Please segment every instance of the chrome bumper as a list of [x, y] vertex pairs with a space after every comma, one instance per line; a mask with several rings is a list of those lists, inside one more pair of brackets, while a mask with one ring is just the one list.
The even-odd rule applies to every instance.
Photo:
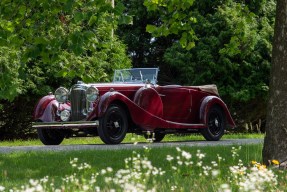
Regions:
[[79, 129], [84, 128], [95, 127], [96, 129], [99, 125], [99, 121], [97, 120], [95, 121], [82, 121], [64, 122], [34, 122], [32, 125], [33, 128], [57, 128], [62, 129], [77, 128]]

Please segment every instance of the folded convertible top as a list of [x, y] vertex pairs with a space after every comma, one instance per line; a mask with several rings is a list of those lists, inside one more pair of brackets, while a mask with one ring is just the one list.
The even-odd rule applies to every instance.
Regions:
[[193, 88], [197, 88], [202, 91], [210, 93], [215, 94], [218, 96], [219, 96], [218, 90], [216, 85], [215, 84], [211, 84], [211, 85], [194, 86], [191, 87]]

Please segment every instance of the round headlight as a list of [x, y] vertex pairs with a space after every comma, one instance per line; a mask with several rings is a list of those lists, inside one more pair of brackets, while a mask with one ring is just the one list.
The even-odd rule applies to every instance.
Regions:
[[68, 110], [63, 110], [62, 112], [61, 110], [60, 117], [62, 121], [68, 121], [70, 117], [70, 111]]
[[86, 98], [89, 102], [93, 102], [96, 101], [97, 97], [98, 99], [99, 93], [99, 92], [97, 88], [93, 87], [89, 87], [86, 91]]
[[69, 92], [66, 88], [62, 87], [61, 87], [57, 89], [56, 90], [54, 94], [56, 99], [59, 103], [65, 103], [68, 99]]

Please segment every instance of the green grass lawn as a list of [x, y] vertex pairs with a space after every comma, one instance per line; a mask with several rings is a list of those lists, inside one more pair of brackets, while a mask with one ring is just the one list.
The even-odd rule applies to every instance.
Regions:
[[[117, 191], [141, 190], [146, 191], [153, 189], [157, 191], [223, 191], [227, 189], [234, 191], [239, 191], [243, 189], [242, 183], [248, 186], [252, 186], [247, 181], [257, 178], [260, 188], [256, 184], [256, 189], [273, 190], [278, 190], [285, 189], [286, 185], [285, 179], [287, 174], [285, 172], [275, 171], [269, 174], [270, 169], [262, 173], [258, 170], [264, 166], [258, 163], [252, 166], [251, 161], [261, 162], [262, 143], [257, 145], [231, 146], [187, 147], [187, 146], [179, 148], [172, 147], [114, 150], [91, 150], [56, 152], [16, 152], [0, 155], [0, 192], [5, 186], [5, 191], [12, 189], [22, 191], [28, 190], [41, 191], [81, 191], [96, 191], [100, 189], [105, 192], [114, 189]], [[62, 145], [81, 144], [97, 144], [102, 143], [98, 137], [93, 138], [81, 138], [65, 139]], [[163, 141], [185, 141], [204, 140], [203, 136], [194, 134], [195, 135], [167, 135]], [[0, 142], [0, 146], [42, 145], [39, 140], [31, 140], [27, 141], [10, 141]], [[221, 139], [256, 138], [264, 138], [263, 134], [227, 134]], [[128, 134], [123, 143], [146, 142], [143, 136]], [[269, 178], [262, 181], [262, 174], [267, 177], [278, 177], [275, 181]], [[257, 165], [258, 174], [251, 169]], [[79, 160], [74, 161], [75, 157]]]
[[[0, 155], [0, 186], [4, 186], [6, 190], [13, 188], [21, 189], [21, 186], [31, 189], [37, 187], [46, 191], [54, 191], [59, 188], [62, 191], [96, 191], [96, 186], [105, 191], [113, 189], [120, 191], [127, 191], [133, 187], [137, 187], [137, 191], [152, 189], [159, 191], [218, 191], [227, 187], [236, 191], [240, 190], [239, 181], [248, 184], [248, 178], [252, 176], [252, 181], [258, 182], [263, 190], [282, 190], [286, 188], [286, 183], [285, 179], [287, 174], [276, 171], [269, 173], [269, 169], [263, 173], [259, 172], [261, 165], [257, 164], [259, 176], [252, 172], [252, 161], [261, 162], [261, 158], [262, 144], [256, 145], [232, 146], [196, 147], [184, 147], [178, 148], [172, 147], [154, 148], [131, 150], [114, 150], [102, 151], [93, 150], [58, 152], [20, 152]], [[269, 177], [278, 177], [277, 181], [267, 179], [262, 182], [262, 174], [266, 174]], [[235, 173], [232, 173], [231, 169], [236, 169]], [[74, 158], [78, 158], [78, 161], [73, 161]]]
[[[76, 138], [64, 139], [64, 140], [61, 145], [82, 144], [103, 144], [99, 137], [89, 137], [85, 138]], [[166, 135], [166, 136], [163, 141], [190, 141], [201, 140], [205, 140], [202, 135], [198, 134], [181, 135], [177, 135], [171, 134], [170, 135]], [[0, 146], [22, 146], [39, 145], [43, 145], [39, 139], [34, 139], [36, 140], [24, 140], [6, 141], [2, 141], [0, 142]], [[265, 136], [262, 134], [225, 134], [222, 139], [236, 139], [255, 138], [262, 138]], [[148, 141], [142, 136], [133, 134], [127, 134], [126, 138], [124, 139], [123, 143], [146, 142]]]

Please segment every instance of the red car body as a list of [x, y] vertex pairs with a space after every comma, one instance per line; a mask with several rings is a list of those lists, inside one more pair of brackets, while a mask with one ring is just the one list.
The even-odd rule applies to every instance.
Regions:
[[[201, 132], [207, 140], [219, 140], [224, 133], [225, 127], [235, 127], [234, 122], [226, 105], [220, 98], [215, 85], [195, 86], [183, 86], [173, 85], [159, 86], [155, 82], [151, 83], [149, 79], [145, 82], [137, 83], [125, 82], [123, 79], [123, 82], [88, 84], [80, 82], [72, 87], [65, 102], [59, 102], [54, 95], [50, 94], [39, 100], [34, 112], [34, 117], [35, 123], [32, 125], [37, 128], [39, 137], [43, 143], [47, 145], [54, 144], [60, 144], [65, 137], [80, 136], [95, 136], [99, 135], [104, 142], [108, 144], [118, 144], [123, 140], [127, 132], [131, 132], [139, 134], [143, 134], [147, 137], [150, 132], [156, 142], [163, 139], [164, 135], [168, 133], [188, 133]], [[89, 94], [96, 98], [93, 102], [88, 102], [84, 99], [89, 96], [88, 87], [92, 87], [90, 92], [95, 94]], [[155, 68], [153, 72], [156, 79], [158, 70]], [[142, 72], [146, 69], [131, 69]], [[79, 102], [74, 100], [84, 100]]]

